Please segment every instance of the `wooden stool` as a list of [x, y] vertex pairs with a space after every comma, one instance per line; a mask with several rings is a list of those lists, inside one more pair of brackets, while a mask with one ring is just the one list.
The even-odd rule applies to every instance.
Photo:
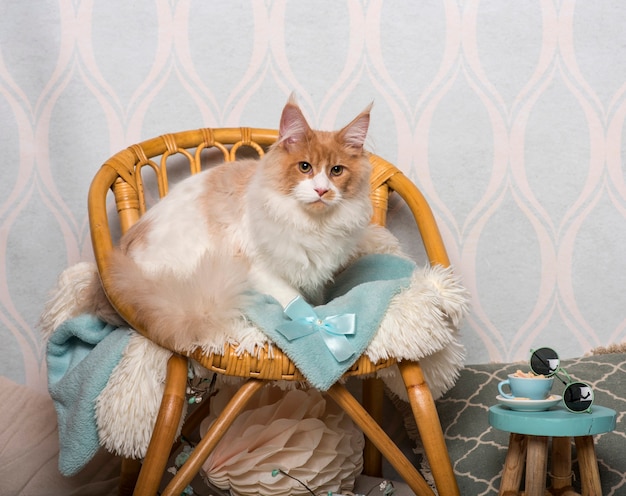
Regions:
[[578, 494], [572, 489], [571, 440], [573, 436], [576, 445], [580, 471], [580, 477], [583, 496], [601, 496], [601, 487], [593, 435], [612, 431], [615, 427], [616, 419], [616, 412], [608, 408], [594, 405], [591, 413], [571, 413], [561, 405], [545, 411], [529, 412], [514, 411], [505, 406], [497, 405], [489, 409], [489, 424], [495, 428], [511, 433], [501, 481], [499, 496], [519, 495], [523, 471], [525, 466], [525, 496], [544, 496], [546, 492], [546, 480], [548, 453], [548, 439], [552, 437], [551, 486], [547, 494], [569, 496]]

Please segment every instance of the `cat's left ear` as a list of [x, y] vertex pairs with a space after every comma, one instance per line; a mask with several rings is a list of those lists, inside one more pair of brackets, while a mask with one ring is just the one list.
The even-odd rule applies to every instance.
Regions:
[[344, 143], [349, 147], [360, 151], [364, 145], [368, 130], [370, 121], [370, 113], [373, 103], [370, 103], [356, 118], [342, 129], [339, 133], [339, 135]]

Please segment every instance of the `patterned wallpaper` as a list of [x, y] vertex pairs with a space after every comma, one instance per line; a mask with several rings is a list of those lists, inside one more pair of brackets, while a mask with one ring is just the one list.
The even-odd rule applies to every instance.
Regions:
[[[135, 142], [166, 132], [209, 126], [244, 125], [275, 128], [286, 97], [294, 90], [312, 124], [323, 129], [343, 125], [373, 99], [375, 103], [369, 147], [399, 165], [423, 190], [433, 206], [452, 259], [472, 294], [473, 310], [462, 331], [469, 364], [525, 358], [529, 347], [544, 344], [556, 347], [564, 357], [579, 355], [594, 347], [626, 339], [626, 259], [622, 243], [626, 242], [626, 179], [624, 171], [626, 97], [626, 5], [620, 0], [587, 2], [568, 0], [403, 0], [232, 1], [186, 0], [36, 0], [0, 3], [0, 146], [3, 152], [0, 187], [0, 373], [37, 388], [45, 388], [43, 352], [36, 323], [47, 293], [64, 267], [90, 257], [85, 195], [92, 175], [109, 155]], [[392, 224], [402, 238], [404, 220], [398, 211]]]

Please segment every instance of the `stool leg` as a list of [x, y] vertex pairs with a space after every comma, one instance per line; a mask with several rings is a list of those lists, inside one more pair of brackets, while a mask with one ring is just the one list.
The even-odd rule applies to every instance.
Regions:
[[500, 486], [499, 496], [517, 495], [520, 487], [524, 465], [526, 452], [527, 436], [521, 434], [511, 433]]
[[525, 487], [525, 496], [544, 496], [546, 485], [547, 457], [548, 441], [548, 437], [544, 436], [528, 436]]
[[593, 436], [589, 435], [574, 438], [577, 450], [580, 472], [582, 491], [582, 496], [602, 496], [600, 479], [594, 443]]
[[572, 480], [571, 447], [571, 438], [567, 437], [554, 437], [552, 440], [552, 452], [551, 475], [551, 489], [554, 489], [553, 494], [562, 494], [565, 488], [571, 488]]

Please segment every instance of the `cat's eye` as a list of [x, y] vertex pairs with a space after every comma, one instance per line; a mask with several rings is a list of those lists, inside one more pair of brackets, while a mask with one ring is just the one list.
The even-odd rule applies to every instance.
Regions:
[[298, 164], [300, 172], [307, 174], [311, 172], [312, 171], [312, 167], [310, 163], [306, 162], [303, 161]]
[[330, 174], [333, 176], [338, 176], [342, 174], [344, 170], [344, 166], [338, 165], [334, 165], [330, 170]]

